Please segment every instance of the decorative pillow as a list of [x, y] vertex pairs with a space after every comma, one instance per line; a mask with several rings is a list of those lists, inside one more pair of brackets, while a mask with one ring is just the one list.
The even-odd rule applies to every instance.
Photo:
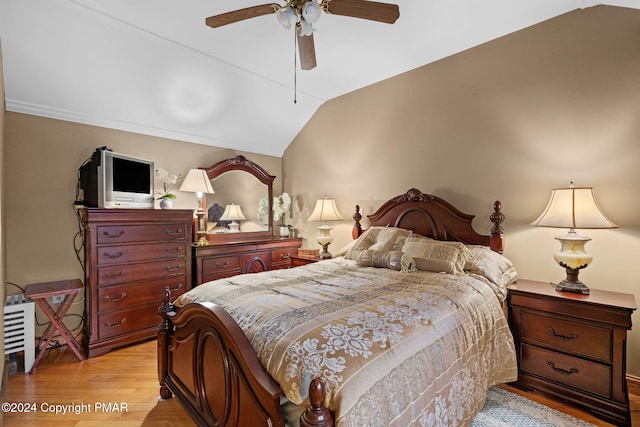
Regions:
[[460, 275], [464, 274], [464, 267], [466, 262], [473, 253], [465, 245], [459, 242], [444, 242], [422, 237], [407, 237], [403, 246], [402, 251], [413, 258], [418, 269], [428, 271]]
[[344, 257], [347, 259], [356, 260], [360, 253], [365, 250], [372, 250], [388, 252], [392, 250], [398, 238], [404, 238], [410, 235], [412, 231], [394, 227], [388, 227], [372, 226], [359, 237], [347, 252]]
[[511, 261], [502, 255], [484, 246], [469, 245], [468, 248], [472, 251], [473, 255], [465, 264], [464, 270], [470, 273], [477, 274], [484, 277], [501, 289], [506, 289], [507, 286], [517, 279], [517, 272]]
[[416, 271], [415, 261], [409, 256], [401, 251], [388, 251], [366, 250], [361, 252], [360, 253], [356, 260], [357, 265], [380, 268], [386, 268], [398, 271], [407, 272]]

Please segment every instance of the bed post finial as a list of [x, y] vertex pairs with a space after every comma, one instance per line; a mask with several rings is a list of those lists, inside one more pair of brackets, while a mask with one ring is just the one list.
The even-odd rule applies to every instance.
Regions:
[[309, 388], [309, 394], [310, 406], [300, 415], [300, 427], [334, 427], [334, 418], [332, 412], [327, 408], [323, 406], [325, 395], [325, 391], [324, 384], [320, 378], [314, 378], [311, 382]]
[[360, 206], [356, 204], [355, 209], [355, 213], [353, 216], [354, 221], [354, 225], [352, 231], [352, 237], [354, 240], [358, 238], [362, 233], [362, 228], [360, 222], [360, 221], [362, 217], [360, 213]]
[[504, 238], [503, 229], [501, 223], [505, 220], [505, 216], [501, 211], [501, 201], [495, 201], [494, 206], [494, 212], [491, 214], [490, 219], [493, 224], [490, 234], [490, 248], [494, 251], [499, 253], [503, 253]]

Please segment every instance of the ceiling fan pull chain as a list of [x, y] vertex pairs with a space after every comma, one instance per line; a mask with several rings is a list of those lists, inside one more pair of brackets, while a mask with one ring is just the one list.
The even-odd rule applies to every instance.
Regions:
[[297, 38], [296, 31], [293, 31], [294, 37], [294, 104], [298, 103], [297, 102]]

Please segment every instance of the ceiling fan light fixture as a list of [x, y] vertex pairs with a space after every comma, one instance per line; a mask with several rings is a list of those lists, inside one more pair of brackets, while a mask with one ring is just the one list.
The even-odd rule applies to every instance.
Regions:
[[276, 14], [278, 21], [284, 29], [291, 29], [295, 25], [297, 21], [297, 17], [294, 11], [288, 6], [284, 6], [277, 9]]
[[313, 0], [309, 0], [303, 4], [302, 9], [302, 16], [306, 22], [312, 24], [318, 21], [321, 15], [321, 7], [317, 2]]
[[303, 36], [309, 36], [313, 34], [314, 30], [313, 25], [305, 20], [301, 20], [299, 24], [298, 30], [300, 35]]

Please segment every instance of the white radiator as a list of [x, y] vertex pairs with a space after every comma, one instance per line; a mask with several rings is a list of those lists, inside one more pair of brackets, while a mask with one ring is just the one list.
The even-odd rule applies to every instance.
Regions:
[[29, 372], [33, 365], [35, 357], [35, 353], [34, 302], [23, 302], [4, 306], [4, 333], [5, 355], [9, 355], [20, 351], [24, 351], [24, 362], [25, 372]]

